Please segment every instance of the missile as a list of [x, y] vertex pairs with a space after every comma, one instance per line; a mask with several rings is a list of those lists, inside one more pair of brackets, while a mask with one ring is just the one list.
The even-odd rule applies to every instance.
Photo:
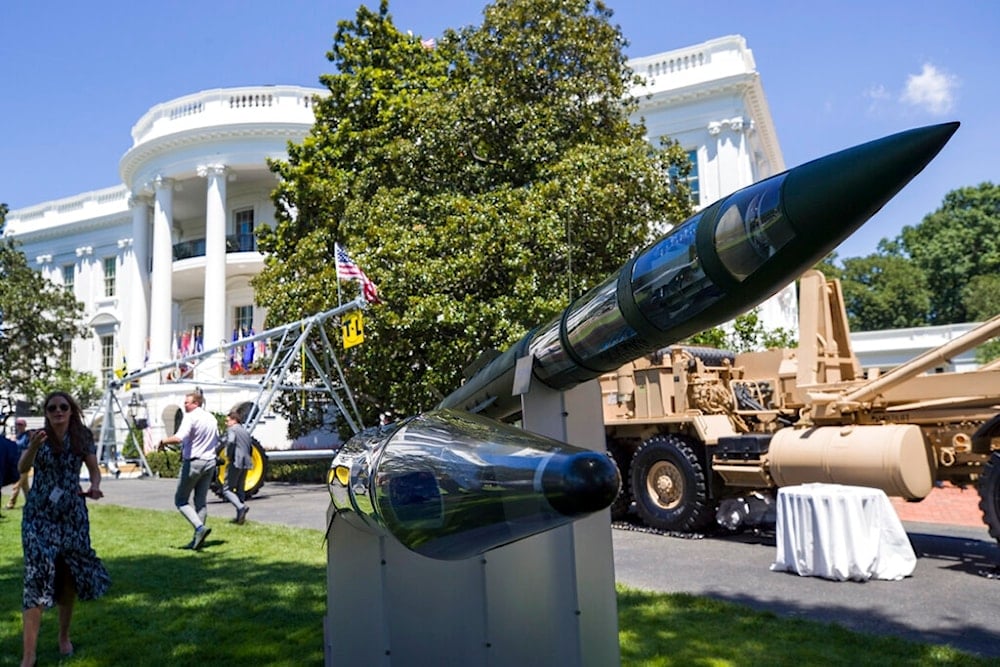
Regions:
[[493, 359], [439, 404], [438, 408], [458, 408], [504, 420], [520, 411], [519, 395], [527, 384], [522, 376], [515, 376], [519, 359], [530, 358], [531, 381], [537, 380], [554, 389], [564, 390], [704, 330], [730, 320], [761, 303], [817, 263], [873, 215], [931, 161], [959, 127], [958, 121], [908, 130], [816, 159], [744, 188], [696, 213], [626, 262], [620, 270], [574, 302], [545, 326], [532, 330], [508, 350]]
[[363, 431], [344, 444], [333, 460], [329, 484], [332, 504], [338, 515], [368, 533], [391, 536], [413, 552], [439, 560], [464, 559], [556, 527], [610, 506], [620, 490], [619, 471], [609, 456], [569, 445], [473, 413], [451, 410], [430, 411], [395, 424]]
[[434, 410], [391, 425], [364, 431], [345, 443], [333, 460], [330, 479], [331, 500], [338, 516], [369, 532], [392, 536], [410, 550], [428, 557], [447, 560], [467, 558], [564, 524], [611, 505], [622, 483], [616, 466], [608, 456], [561, 443], [500, 422], [521, 410], [519, 395], [526, 390], [525, 373], [555, 390], [564, 390], [745, 312], [782, 288], [829, 253], [874, 214], [932, 160], [958, 128], [959, 123], [946, 123], [902, 132], [814, 160], [733, 193], [682, 222], [553, 319], [486, 364]]

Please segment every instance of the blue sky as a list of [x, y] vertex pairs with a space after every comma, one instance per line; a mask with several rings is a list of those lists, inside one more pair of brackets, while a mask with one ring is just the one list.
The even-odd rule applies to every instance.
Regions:
[[[693, 3], [662, 0], [607, 0], [630, 45], [627, 56], [650, 55], [729, 34], [743, 34], [753, 52], [788, 167], [858, 143], [920, 125], [959, 119], [964, 125], [935, 161], [838, 251], [842, 258], [872, 253], [881, 237], [894, 237], [904, 225], [918, 224], [923, 216], [939, 207], [946, 192], [961, 186], [1000, 181], [1000, 91], [996, 42], [1000, 33], [1000, 2], [982, 1], [873, 0], [818, 3], [790, 0]], [[353, 17], [360, 0], [309, 1], [303, 0], [176, 0], [171, 2], [6, 0], [0, 6], [0, 76], [4, 98], [0, 110], [0, 198], [14, 209], [119, 184], [118, 161], [131, 144], [130, 127], [153, 105], [200, 90], [241, 85], [272, 84], [318, 85], [319, 75], [333, 70], [325, 57], [339, 20]], [[439, 36], [445, 28], [479, 23], [485, 2], [474, 0], [390, 0], [390, 10], [398, 28], [426, 37]], [[377, 0], [363, 3], [377, 10]]]

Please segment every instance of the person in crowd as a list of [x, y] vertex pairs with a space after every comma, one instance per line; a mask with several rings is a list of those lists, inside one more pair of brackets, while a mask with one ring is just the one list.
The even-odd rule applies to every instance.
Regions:
[[[34, 431], [24, 444], [17, 467], [22, 475], [33, 469], [33, 487], [27, 494], [22, 516], [22, 543], [24, 564], [23, 617], [23, 648], [22, 667], [35, 664], [37, 642], [43, 610], [54, 605], [59, 607], [58, 646], [62, 656], [71, 656], [75, 650], [69, 634], [75, 600], [91, 600], [101, 597], [111, 585], [109, 573], [91, 546], [89, 516], [85, 499], [102, 499], [101, 478], [93, 435], [84, 424], [79, 404], [66, 392], [56, 391], [49, 394], [44, 401], [45, 427]], [[87, 491], [81, 489], [81, 469], [84, 465], [89, 476]]]
[[245, 502], [245, 482], [248, 470], [253, 467], [252, 450], [252, 438], [248, 430], [241, 424], [239, 411], [235, 409], [230, 411], [226, 418], [227, 428], [225, 436], [227, 458], [226, 477], [223, 495], [236, 509], [236, 516], [232, 523], [243, 524], [249, 508]]
[[[29, 474], [27, 472], [20, 474], [18, 481], [15, 482], [11, 490], [11, 496], [6, 506], [9, 511], [15, 508], [19, 493], [23, 492], [26, 498], [29, 486]], [[16, 418], [15, 423], [15, 440], [19, 450], [26, 449], [29, 435], [26, 429], [27, 425], [26, 420], [22, 418]]]
[[18, 470], [18, 460], [20, 455], [17, 443], [0, 431], [0, 488], [18, 482], [20, 478], [20, 474]]
[[[175, 496], [175, 506], [194, 528], [194, 535], [187, 548], [199, 550], [212, 530], [204, 523], [207, 519], [207, 498], [211, 483], [216, 474], [216, 453], [219, 444], [218, 425], [214, 416], [203, 407], [204, 397], [199, 391], [186, 394], [184, 401], [184, 416], [177, 432], [172, 436], [162, 439], [159, 444], [160, 449], [169, 444], [181, 444], [182, 463]], [[194, 496], [194, 506], [190, 505], [192, 492]]]

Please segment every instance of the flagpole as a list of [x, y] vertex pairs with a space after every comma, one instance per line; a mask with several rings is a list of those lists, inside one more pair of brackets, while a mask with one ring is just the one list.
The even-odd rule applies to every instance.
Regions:
[[341, 275], [339, 264], [339, 256], [341, 251], [339, 243], [335, 243], [335, 261], [337, 262], [336, 277], [338, 300], [338, 308], [342, 306]]

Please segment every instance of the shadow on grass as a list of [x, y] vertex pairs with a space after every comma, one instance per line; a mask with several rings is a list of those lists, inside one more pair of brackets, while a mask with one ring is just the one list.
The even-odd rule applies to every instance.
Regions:
[[[915, 578], [897, 585], [880, 582], [835, 582], [777, 572], [763, 573], [773, 558], [774, 534], [748, 534], [706, 537], [702, 540], [679, 540], [669, 537], [642, 538], [650, 548], [644, 551], [632, 548], [631, 555], [658, 552], [664, 563], [683, 562], [682, 572], [691, 572], [698, 583], [689, 590], [678, 576], [645, 578], [677, 584], [672, 590], [687, 590], [695, 596], [669, 595], [678, 607], [658, 610], [663, 622], [637, 638], [635, 653], [622, 640], [623, 664], [683, 664], [683, 660], [660, 663], [641, 656], [650, 645], [676, 646], [679, 657], [695, 659], [709, 645], [721, 647], [715, 655], [726, 664], [780, 664], [783, 656], [792, 656], [806, 664], [837, 664], [836, 656], [811, 655], [813, 646], [838, 645], [866, 644], [870, 647], [842, 660], [845, 664], [879, 654], [878, 664], [1000, 664], [1000, 627], [980, 602], [992, 599], [998, 582], [981, 576], [984, 569], [989, 570], [999, 551], [995, 542], [915, 533], [909, 535], [919, 556], [928, 559], [922, 576], [934, 576], [937, 571], [966, 575], [956, 591], [948, 587], [949, 577], [926, 585]], [[655, 601], [630, 592], [619, 596], [619, 617], [624, 629], [656, 616], [648, 610]], [[913, 607], [894, 609], [894, 605], [943, 605], [941, 611], [918, 617], [932, 622], [914, 623]], [[709, 612], [703, 605], [710, 602], [739, 605], [729, 618]], [[961, 595], [982, 595], [975, 613], [963, 614]], [[745, 634], [741, 628], [760, 623], [758, 612], [779, 621]], [[811, 622], [818, 641], [795, 627], [798, 622]], [[950, 647], [987, 656], [980, 659], [961, 655]], [[706, 636], [699, 618], [708, 621], [714, 629]], [[704, 573], [718, 570], [719, 581]], [[922, 646], [905, 644], [918, 641]]]
[[[323, 622], [326, 606], [326, 556], [321, 532], [257, 524], [216, 526], [200, 552], [180, 548], [191, 538], [185, 522], [177, 513], [161, 513], [106, 506], [91, 510], [93, 544], [113, 577], [112, 589], [103, 599], [77, 604], [73, 632], [76, 654], [69, 665], [323, 665]], [[22, 566], [18, 525], [13, 531], [8, 523], [0, 527], [0, 665], [17, 664], [20, 653]], [[55, 664], [59, 659], [56, 640], [57, 620], [55, 609], [44, 613], [39, 646], [39, 664]]]
[[[78, 655], [65, 663], [79, 666], [118, 665], [323, 665], [323, 620], [326, 609], [326, 552], [321, 531], [255, 523], [235, 527], [221, 519], [209, 519], [214, 531], [200, 553], [181, 548], [191, 537], [190, 529], [178, 513], [97, 505], [91, 508], [93, 544], [113, 575], [113, 587], [107, 597], [78, 605], [73, 630]], [[711, 593], [701, 596], [639, 592], [622, 588], [618, 596], [622, 665], [984, 665], [997, 663], [961, 655], [945, 647], [911, 643], [895, 638], [872, 636], [883, 630], [904, 635], [907, 629], [882, 612], [867, 614], [817, 601], [816, 605], [766, 603], [740, 595]], [[20, 654], [21, 559], [19, 511], [0, 519], [0, 665], [16, 665]], [[58, 664], [55, 612], [45, 614], [39, 646], [41, 664]], [[816, 609], [846, 620], [856, 617], [865, 635], [836, 626], [796, 619]], [[994, 628], [972, 628], [958, 620], [953, 635], [983, 632], [996, 644], [1000, 638]], [[920, 636], [921, 641], [948, 642], [948, 638]], [[994, 582], [984, 581], [984, 595], [991, 595]]]
[[622, 665], [650, 667], [672, 665], [783, 666], [818, 665], [831, 666], [884, 665], [913, 666], [940, 665], [977, 667], [997, 664], [995, 660], [973, 657], [946, 647], [910, 642], [894, 637], [874, 636], [854, 632], [839, 626], [798, 619], [787, 619], [770, 612], [753, 610], [743, 605], [706, 597], [683, 594], [662, 595], [620, 587], [618, 594], [619, 633]]

